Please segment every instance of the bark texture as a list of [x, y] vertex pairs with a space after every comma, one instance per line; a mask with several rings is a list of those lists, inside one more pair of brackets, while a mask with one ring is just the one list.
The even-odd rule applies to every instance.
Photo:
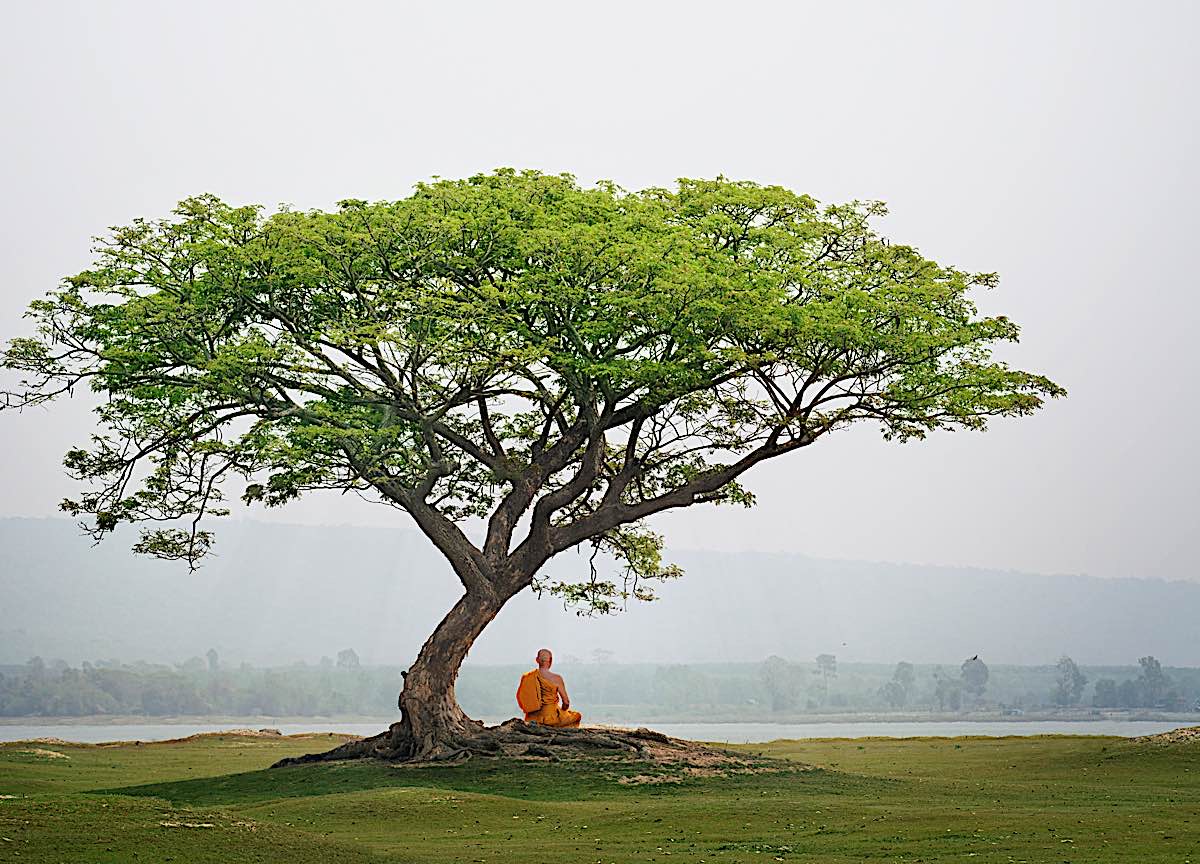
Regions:
[[482, 631], [495, 617], [502, 605], [500, 601], [467, 592], [449, 612], [422, 647], [415, 662], [405, 674], [404, 685], [398, 698], [401, 720], [389, 729], [388, 748], [401, 758], [429, 758], [461, 749], [465, 742], [475, 737], [483, 724], [470, 720], [457, 702], [454, 687], [459, 670], [471, 646]]

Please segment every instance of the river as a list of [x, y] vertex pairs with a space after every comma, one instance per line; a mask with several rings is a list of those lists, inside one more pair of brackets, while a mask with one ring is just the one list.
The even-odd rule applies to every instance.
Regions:
[[[1096, 720], [1092, 721], [997, 721], [839, 722], [791, 724], [755, 723], [683, 723], [621, 724], [630, 726], [645, 725], [670, 736], [695, 740], [725, 743], [762, 743], [778, 739], [949, 736], [975, 735], [988, 737], [1057, 734], [1133, 737], [1154, 734], [1194, 724], [1187, 721]], [[39, 738], [56, 738], [74, 742], [149, 741], [173, 739], [206, 732], [216, 732], [240, 728], [273, 728], [286, 735], [307, 732], [332, 732], [369, 736], [383, 730], [386, 721], [364, 722], [329, 722], [273, 723], [263, 718], [253, 718], [243, 722], [235, 721], [215, 724], [181, 723], [111, 725], [63, 724], [0, 725], [0, 741], [15, 741]]]

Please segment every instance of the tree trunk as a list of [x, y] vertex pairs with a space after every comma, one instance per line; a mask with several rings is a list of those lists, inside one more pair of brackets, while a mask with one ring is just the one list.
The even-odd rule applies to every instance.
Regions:
[[476, 736], [483, 724], [469, 719], [456, 700], [454, 686], [460, 667], [474, 641], [498, 613], [504, 601], [499, 598], [483, 598], [468, 592], [453, 607], [424, 644], [416, 660], [405, 674], [404, 684], [398, 700], [402, 720], [391, 728], [391, 747], [397, 754], [411, 758], [427, 757], [460, 748], [466, 741]]

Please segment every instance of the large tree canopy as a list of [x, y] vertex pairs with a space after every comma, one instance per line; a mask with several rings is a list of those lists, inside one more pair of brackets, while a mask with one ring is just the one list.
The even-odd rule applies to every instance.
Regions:
[[[97, 538], [123, 522], [191, 522], [190, 527], [143, 528], [137, 551], [196, 564], [211, 542], [199, 519], [229, 512], [220, 503], [235, 476], [242, 499], [277, 507], [313, 489], [354, 489], [407, 512], [450, 562], [464, 586], [473, 639], [505, 600], [530, 585], [604, 612], [629, 595], [649, 596], [644, 580], [674, 575], [645, 519], [659, 512], [698, 503], [753, 503], [738, 479], [754, 465], [816, 442], [830, 432], [857, 422], [876, 423], [885, 437], [906, 440], [940, 428], [983, 429], [989, 416], [1025, 415], [1064, 390], [1043, 376], [1012, 369], [989, 354], [994, 343], [1017, 340], [1018, 327], [1004, 316], [980, 317], [969, 294], [996, 283], [996, 274], [961, 272], [878, 236], [867, 221], [886, 212], [879, 202], [826, 205], [779, 187], [717, 178], [630, 193], [608, 182], [584, 189], [571, 176], [502, 169], [490, 174], [419, 184], [411, 197], [391, 202], [342, 201], [333, 213], [234, 207], [208, 195], [183, 201], [168, 220], [136, 221], [99, 240], [96, 263], [29, 307], [39, 335], [10, 341], [2, 365], [26, 373], [20, 386], [6, 391], [6, 407], [39, 404], [86, 380], [105, 397], [91, 444], [68, 452], [66, 466], [89, 490], [61, 506], [72, 514], [91, 514]], [[550, 557], [583, 543], [621, 562], [625, 576], [546, 585], [537, 576]], [[484, 540], [473, 543], [462, 525], [474, 516], [487, 520]]]

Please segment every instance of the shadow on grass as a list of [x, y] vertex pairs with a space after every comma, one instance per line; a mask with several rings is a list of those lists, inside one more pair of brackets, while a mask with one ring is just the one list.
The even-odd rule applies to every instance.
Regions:
[[855, 794], [894, 786], [898, 781], [809, 768], [779, 760], [761, 760], [755, 764], [756, 773], [733, 773], [722, 776], [694, 776], [679, 768], [595, 757], [555, 763], [513, 759], [473, 759], [460, 765], [419, 767], [364, 760], [292, 766], [205, 778], [96, 790], [91, 794], [157, 797], [179, 805], [206, 806], [257, 802], [275, 799], [326, 795], [393, 787], [426, 787], [528, 800], [574, 801], [631, 796], [673, 796], [702, 790], [719, 794], [786, 788], [791, 795], [822, 795]]

